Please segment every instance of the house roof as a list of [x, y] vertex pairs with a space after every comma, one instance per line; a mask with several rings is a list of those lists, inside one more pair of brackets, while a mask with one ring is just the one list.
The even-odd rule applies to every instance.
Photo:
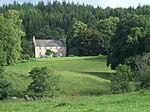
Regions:
[[44, 47], [49, 46], [62, 47], [66, 47], [66, 45], [64, 41], [62, 40], [45, 40], [39, 39], [35, 39], [35, 46]]

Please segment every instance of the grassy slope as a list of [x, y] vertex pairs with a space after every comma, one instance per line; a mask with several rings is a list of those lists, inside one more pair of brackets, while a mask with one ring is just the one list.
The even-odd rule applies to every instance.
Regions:
[[[61, 92], [65, 94], [79, 95], [80, 94], [101, 94], [109, 91], [110, 88], [108, 86], [110, 75], [114, 72], [105, 66], [106, 61], [105, 57], [82, 57], [78, 58], [77, 56], [72, 58], [64, 58], [42, 59], [38, 59], [38, 60], [26, 63], [22, 63], [12, 66], [7, 67], [5, 73], [7, 73], [6, 78], [13, 82], [13, 84], [16, 88], [16, 89], [21, 91], [25, 90], [26, 86], [30, 81], [28, 77], [28, 73], [33, 67], [38, 66], [46, 66], [51, 69], [56, 70], [57, 73], [61, 74]], [[18, 99], [17, 101], [9, 100], [0, 102], [0, 112], [150, 112], [150, 92], [148, 91], [146, 92], [141, 92], [125, 94], [118, 95], [100, 96], [70, 96], [62, 95], [53, 99], [48, 99], [25, 102], [23, 99]]]
[[25, 63], [21, 63], [14, 66], [10, 66], [6, 68], [5, 73], [8, 75], [5, 75], [7, 79], [11, 82], [16, 90], [21, 91], [25, 91], [27, 87], [27, 86], [30, 82], [31, 81], [28, 76], [28, 73], [33, 67], [46, 66], [50, 69], [55, 71], [59, 74], [61, 75], [60, 89], [59, 93], [64, 94], [74, 95], [85, 94], [102, 94], [107, 93], [110, 89], [108, 83], [109, 85], [109, 80], [110, 76], [113, 72], [111, 69], [106, 66], [106, 57], [100, 56], [102, 57], [74, 57], [56, 58], [38, 59]]
[[11, 100], [0, 102], [0, 111], [3, 112], [150, 112], [150, 92], [147, 92], [149, 91], [141, 93], [141, 92], [125, 94], [118, 95], [100, 96], [76, 96], [72, 97], [66, 96], [63, 97], [63, 96], [52, 99], [46, 99], [42, 100], [32, 101], [27, 102], [22, 99], [21, 99], [18, 101], [13, 101]]

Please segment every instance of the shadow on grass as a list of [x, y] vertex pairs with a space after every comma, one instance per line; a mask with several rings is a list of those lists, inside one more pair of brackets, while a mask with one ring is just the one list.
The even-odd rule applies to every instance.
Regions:
[[83, 72], [83, 73], [95, 76], [108, 80], [109, 80], [113, 77], [111, 76], [115, 73], [109, 72]]
[[87, 75], [87, 74], [90, 75], [96, 76], [100, 78], [107, 79], [105, 80], [110, 80], [111, 79], [113, 74], [115, 73], [111, 72], [86, 72], [76, 71], [72, 71], [74, 72]]
[[100, 61], [103, 62], [101, 61], [106, 62], [106, 58], [108, 57], [105, 56], [90, 56], [86, 58], [84, 58], [84, 60], [93, 61]]

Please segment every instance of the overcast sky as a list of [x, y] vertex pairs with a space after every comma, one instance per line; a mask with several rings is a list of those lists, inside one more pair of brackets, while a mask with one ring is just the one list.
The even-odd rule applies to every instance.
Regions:
[[[150, 6], [150, 0], [65, 0], [66, 1], [68, 2], [68, 1], [72, 2], [73, 1], [74, 3], [78, 3], [82, 4], [82, 3], [86, 4], [90, 4], [96, 7], [99, 6], [103, 7], [104, 8], [108, 6], [111, 7], [115, 8], [118, 7], [127, 7], [132, 6], [136, 7], [140, 4], [141, 5], [147, 4], [145, 5], [149, 4]], [[16, 0], [14, 1], [18, 1], [20, 3], [26, 2], [30, 2], [35, 4], [36, 3], [37, 5], [38, 1], [43, 1], [46, 3], [48, 2], [46, 1], [54, 1], [52, 0]], [[3, 6], [1, 5], [5, 4], [13, 3], [14, 0], [0, 0], [0, 5]], [[64, 0], [56, 0], [59, 1], [64, 1]]]

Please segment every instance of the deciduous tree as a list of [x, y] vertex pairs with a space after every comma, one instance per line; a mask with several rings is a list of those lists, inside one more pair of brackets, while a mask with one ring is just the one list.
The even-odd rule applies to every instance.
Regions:
[[108, 64], [110, 64], [113, 69], [119, 64], [123, 64], [126, 58], [130, 58], [128, 57], [139, 55], [144, 53], [145, 51], [146, 53], [146, 47], [143, 43], [146, 38], [147, 33], [149, 32], [150, 26], [150, 18], [146, 16], [141, 15], [129, 14], [124, 18], [122, 19], [121, 20], [118, 25], [117, 28], [115, 37], [113, 38], [111, 42], [112, 48], [112, 54], [109, 55], [108, 60]]

